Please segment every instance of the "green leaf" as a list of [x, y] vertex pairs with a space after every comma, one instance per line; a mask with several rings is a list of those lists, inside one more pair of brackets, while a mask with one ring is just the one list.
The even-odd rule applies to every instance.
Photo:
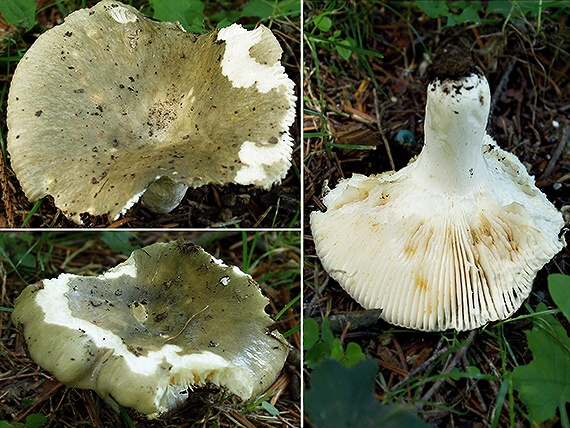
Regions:
[[[35, 256], [30, 251], [34, 248], [31, 244], [34, 238], [31, 234], [21, 233], [17, 237], [4, 234], [0, 234], [0, 254], [8, 263], [15, 272], [20, 269], [32, 271], [37, 271], [37, 265]], [[13, 253], [13, 259], [17, 261], [15, 265], [11, 260], [9, 251]]]
[[217, 30], [218, 29], [224, 28], [229, 26], [234, 22], [232, 22], [226, 18], [223, 18], [216, 26]]
[[476, 24], [480, 24], [481, 23], [481, 19], [478, 14], [476, 10], [470, 7], [464, 9], [460, 15], [455, 17], [458, 23], [472, 22]]
[[307, 367], [312, 368], [316, 366], [320, 362], [326, 358], [330, 357], [331, 351], [331, 346], [327, 344], [322, 342], [318, 342], [305, 353], [305, 363]]
[[330, 328], [330, 324], [329, 319], [325, 317], [325, 318], [322, 319], [321, 332], [321, 337], [322, 341], [332, 347], [334, 338], [334, 335]]
[[279, 416], [279, 410], [277, 409], [267, 401], [262, 401], [261, 403], [261, 407], [273, 416]]
[[214, 22], [218, 22], [216, 28], [223, 28], [228, 26], [240, 19], [241, 15], [241, 11], [237, 10], [222, 10], [219, 12], [208, 16], [209, 21], [213, 23]]
[[[565, 408], [566, 403], [570, 402], [570, 341], [564, 327], [550, 314], [535, 318], [535, 324], [532, 330], [526, 332], [530, 350], [532, 351], [533, 359], [528, 365], [516, 367], [513, 371], [513, 386], [518, 391], [520, 398], [528, 410], [532, 420], [539, 424], [555, 416], [557, 408], [564, 409], [561, 418], [562, 426], [570, 426]], [[546, 306], [542, 303], [537, 306], [537, 312], [546, 310]]]
[[570, 321], [570, 276], [566, 275], [558, 274], [552, 274], [548, 276], [548, 288], [554, 302], [559, 308], [568, 320]]
[[346, 349], [346, 359], [349, 366], [353, 366], [366, 358], [365, 354], [362, 351], [361, 347], [357, 344], [353, 342], [348, 342]]
[[339, 54], [345, 61], [349, 60], [353, 50], [352, 48], [356, 46], [356, 42], [353, 38], [348, 38], [340, 41], [336, 44], [336, 48]]
[[0, 421], [0, 428], [40, 428], [44, 426], [47, 422], [47, 418], [42, 414], [36, 413], [32, 413], [26, 417], [25, 423], [18, 422], [10, 423], [6, 421]]
[[31, 30], [35, 24], [35, 14], [37, 6], [36, 0], [3, 0], [0, 3], [0, 12], [4, 17], [7, 24], [13, 24], [25, 27], [27, 31]]
[[429, 17], [433, 19], [437, 18], [441, 16], [446, 16], [446, 17], [450, 15], [449, 8], [444, 0], [419, 0], [415, 2], [419, 8]]
[[186, 31], [191, 32], [203, 32], [204, 4], [201, 0], [149, 0], [154, 11], [153, 18], [161, 21], [172, 22], [179, 22]]
[[339, 338], [334, 338], [331, 349], [330, 353], [330, 357], [339, 361], [343, 360], [345, 356], [344, 350], [341, 342]]
[[317, 365], [312, 372], [310, 380], [311, 388], [305, 395], [305, 409], [307, 415], [316, 428], [373, 428], [377, 427], [390, 428], [408, 427], [413, 428], [425, 428], [430, 427], [415, 415], [411, 410], [399, 405], [383, 405], [374, 398], [374, 386], [378, 368], [374, 360], [366, 359], [353, 367], [346, 367], [337, 360], [327, 359]]
[[480, 370], [475, 366], [469, 366], [465, 372], [461, 372], [456, 368], [452, 371], [450, 372], [450, 376], [448, 376], [452, 379], [457, 380], [464, 378], [479, 378], [481, 374]]
[[47, 420], [47, 419], [43, 414], [37, 413], [33, 413], [29, 415], [26, 418], [25, 426], [28, 428], [38, 428], [42, 427], [46, 424]]
[[262, 19], [276, 18], [286, 16], [298, 15], [300, 10], [300, 4], [299, 0], [288, 0], [277, 2], [270, 0], [253, 0], [247, 3], [246, 3], [241, 13], [241, 17], [256, 17]]
[[318, 341], [320, 336], [318, 324], [315, 319], [311, 318], [304, 319], [303, 328], [303, 346], [305, 350], [311, 349]]
[[515, 5], [514, 3], [508, 0], [490, 0], [488, 4], [486, 9], [486, 13], [490, 15], [493, 14], [501, 14], [505, 18], [507, 18], [511, 12], [511, 10]]
[[122, 254], [129, 255], [135, 250], [141, 247], [138, 245], [132, 245], [129, 241], [135, 237], [132, 232], [124, 231], [113, 231], [115, 232], [105, 231], [107, 232], [102, 232], [101, 239], [108, 245], [110, 249], [114, 251]]
[[452, 2], [454, 3], [449, 3], [453, 9], [457, 9], [462, 10], [469, 8], [473, 9], [474, 11], [478, 11], [483, 9], [483, 6], [479, 0], [461, 0], [457, 1]]
[[286, 16], [299, 16], [301, 11], [301, 0], [284, 0], [279, 2], [276, 8], [276, 12], [278, 12], [277, 16], [285, 15]]
[[25, 428], [25, 425], [22, 423], [17, 422], [13, 423], [9, 423], [6, 421], [0, 421], [0, 428]]
[[112, 395], [109, 395], [111, 399], [115, 402], [118, 407], [124, 423], [127, 428], [136, 428], [136, 427], [130, 416], [124, 407], [114, 399]]
[[245, 4], [241, 15], [244, 17], [256, 17], [262, 19], [266, 19], [272, 16], [275, 10], [275, 3], [265, 0], [253, 0]]
[[27, 408], [31, 405], [32, 405], [35, 400], [35, 398], [29, 398], [27, 399], [23, 399], [21, 403], [22, 407], [22, 409], [26, 409]]
[[322, 319], [321, 333], [319, 335], [319, 327], [316, 319], [308, 318], [304, 320], [303, 337], [303, 345], [305, 352], [305, 363], [307, 367], [312, 368], [325, 359], [329, 357], [339, 361], [346, 366], [352, 366], [366, 358], [360, 346], [356, 343], [350, 342], [346, 345], [346, 352], [339, 338], [335, 337], [333, 333], [330, 329], [330, 323], [327, 317]]
[[325, 32], [329, 31], [332, 26], [332, 20], [324, 14], [319, 14], [313, 21], [313, 23], [320, 31]]

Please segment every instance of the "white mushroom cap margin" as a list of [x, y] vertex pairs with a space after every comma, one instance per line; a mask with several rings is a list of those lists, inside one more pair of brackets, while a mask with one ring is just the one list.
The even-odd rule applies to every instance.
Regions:
[[530, 292], [535, 275], [563, 246], [564, 240], [558, 236], [564, 223], [561, 215], [538, 188], [522, 163], [513, 155], [499, 148], [490, 136], [485, 134], [490, 98], [488, 83], [484, 77], [474, 74], [459, 81], [437, 80], [428, 86], [425, 128], [425, 145], [420, 155], [402, 170], [367, 177], [359, 174], [341, 182], [323, 198], [328, 211], [311, 213], [311, 227], [318, 255], [328, 273], [357, 301], [366, 308], [381, 308], [383, 319], [400, 326], [428, 331], [473, 329], [493, 320], [505, 319], [518, 309]]
[[228, 183], [251, 184], [267, 189], [284, 178], [291, 164], [292, 140], [288, 131], [295, 118], [294, 84], [285, 74], [280, 61], [282, 50], [271, 31], [262, 26], [249, 32], [237, 24], [204, 36], [188, 35], [176, 24], [151, 21], [130, 6], [114, 1], [104, 0], [92, 8], [79, 10], [69, 15], [63, 23], [41, 35], [20, 61], [11, 84], [8, 106], [8, 146], [12, 166], [28, 198], [33, 201], [49, 195], [66, 216], [81, 224], [80, 214], [108, 215], [114, 219], [131, 207], [155, 181], [162, 177], [195, 188], [209, 183], [222, 185]]
[[12, 320], [22, 329], [30, 357], [68, 386], [93, 389], [105, 398], [111, 395], [120, 403], [153, 417], [173, 409], [184, 403], [192, 389], [210, 383], [224, 387], [246, 401], [267, 389], [283, 367], [289, 349], [282, 336], [271, 328], [273, 320], [263, 311], [268, 302], [251, 277], [211, 256], [199, 247], [181, 242], [167, 244], [158, 243], [133, 252], [127, 261], [97, 277], [90, 277], [67, 274], [26, 287], [16, 302]]

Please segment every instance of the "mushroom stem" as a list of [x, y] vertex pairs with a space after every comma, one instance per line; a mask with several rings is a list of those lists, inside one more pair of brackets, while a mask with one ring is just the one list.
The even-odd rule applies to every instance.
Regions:
[[486, 77], [475, 74], [456, 80], [435, 80], [428, 86], [425, 125], [425, 146], [417, 160], [414, 175], [419, 185], [451, 194], [464, 194], [478, 187], [486, 178], [488, 170], [483, 154], [483, 144], [490, 102], [490, 92]]
[[155, 214], [167, 214], [177, 207], [185, 196], [188, 186], [183, 183], [174, 181], [167, 177], [160, 177], [157, 181], [153, 182], [146, 190], [141, 199], [141, 204]]

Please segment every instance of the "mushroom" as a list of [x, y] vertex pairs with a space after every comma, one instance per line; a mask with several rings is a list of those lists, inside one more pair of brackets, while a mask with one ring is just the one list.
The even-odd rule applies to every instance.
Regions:
[[145, 204], [156, 212], [167, 212], [177, 205], [187, 187], [234, 183], [267, 189], [284, 178], [291, 164], [292, 144], [289, 129], [295, 118], [294, 83], [288, 78], [280, 61], [282, 50], [272, 31], [261, 25], [251, 32], [236, 24], [205, 35], [188, 34], [177, 24], [152, 21], [133, 8], [115, 1], [103, 0], [92, 8], [79, 10], [69, 15], [64, 22], [41, 35], [25, 54], [14, 73], [8, 100], [8, 146], [12, 166], [28, 199], [35, 201], [47, 195], [53, 196], [55, 205], [68, 217], [81, 225], [80, 214], [107, 215], [114, 220], [135, 204], [145, 192], [151, 194]]
[[197, 246], [178, 241], [169, 243], [157, 243], [133, 252], [127, 261], [96, 277], [65, 274], [28, 286], [17, 299], [12, 317], [22, 332], [32, 359], [64, 383], [72, 387], [93, 389], [103, 397], [111, 397], [124, 406], [134, 408], [152, 418], [174, 409], [183, 403], [194, 388], [209, 384], [221, 386], [246, 401], [267, 389], [283, 367], [288, 351], [286, 341], [272, 326], [274, 321], [263, 311], [268, 301], [251, 277], [213, 257]]
[[515, 312], [529, 294], [536, 274], [563, 247], [564, 239], [558, 235], [564, 224], [561, 215], [538, 188], [522, 163], [512, 154], [500, 148], [485, 131], [490, 106], [490, 91], [486, 78], [474, 66], [456, 67], [462, 60], [447, 51], [448, 62], [433, 70], [436, 75], [428, 87], [424, 129], [425, 144], [420, 154], [402, 169], [368, 177], [357, 173], [340, 183], [322, 199], [328, 211], [310, 213], [310, 223], [317, 253], [328, 273], [359, 303], [367, 309], [381, 308], [384, 320], [399, 326], [426, 331], [474, 329], [488, 322], [507, 318]]

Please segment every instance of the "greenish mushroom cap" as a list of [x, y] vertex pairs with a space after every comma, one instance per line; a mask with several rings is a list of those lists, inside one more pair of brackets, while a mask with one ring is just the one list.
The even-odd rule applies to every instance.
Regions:
[[80, 214], [107, 215], [114, 220], [137, 202], [150, 185], [162, 177], [193, 188], [208, 184], [250, 184], [267, 189], [284, 178], [291, 164], [292, 140], [288, 132], [295, 116], [294, 84], [286, 75], [280, 61], [282, 50], [271, 30], [261, 26], [250, 32], [236, 24], [205, 35], [187, 34], [178, 24], [158, 22], [146, 18], [133, 7], [115, 1], [103, 0], [92, 8], [79, 10], [69, 15], [64, 22], [41, 35], [20, 61], [12, 80], [8, 105], [8, 146], [12, 166], [27, 197], [33, 202], [49, 194], [65, 215], [80, 224]]
[[193, 388], [209, 384], [224, 387], [244, 400], [254, 397], [268, 388], [283, 367], [288, 351], [287, 344], [281, 335], [271, 327], [274, 321], [263, 311], [268, 302], [253, 279], [236, 268], [228, 266], [199, 247], [180, 242], [158, 243], [133, 252], [127, 261], [99, 276], [91, 277], [66, 274], [28, 286], [16, 301], [12, 320], [22, 330], [31, 358], [64, 383], [72, 387], [93, 389], [103, 397], [111, 396], [121, 404], [154, 417], [180, 406]]

